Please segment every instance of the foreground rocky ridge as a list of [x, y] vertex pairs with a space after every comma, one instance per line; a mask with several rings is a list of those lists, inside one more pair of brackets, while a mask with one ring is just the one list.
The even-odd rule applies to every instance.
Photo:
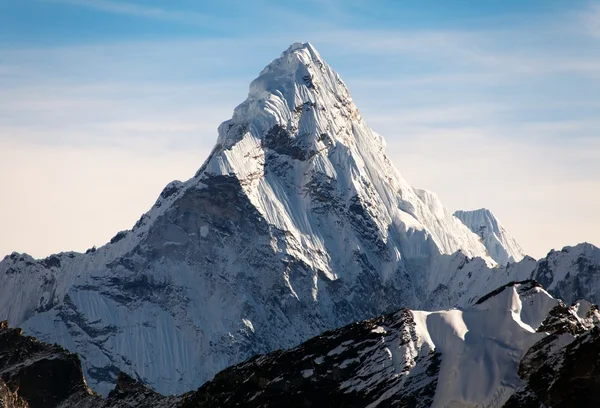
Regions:
[[600, 331], [597, 326], [599, 314], [597, 306], [581, 301], [570, 307], [548, 295], [536, 281], [507, 284], [482, 298], [470, 309], [435, 312], [422, 312], [405, 309], [324, 333], [292, 349], [258, 356], [221, 372], [199, 389], [180, 396], [166, 397], [158, 394], [123, 373], [119, 375], [116, 388], [104, 399], [91, 391], [85, 383], [78, 357], [60, 347], [39, 342], [4, 324], [0, 327], [0, 405], [7, 408], [68, 407], [100, 408], [139, 407], [318, 407], [461, 407], [471, 406], [504, 407], [592, 407], [599, 398], [600, 368], [596, 358], [600, 350]]
[[85, 382], [79, 357], [59, 346], [41, 342], [31, 336], [24, 336], [20, 328], [9, 328], [7, 322], [0, 322], [0, 408], [66, 408], [79, 407], [83, 408], [154, 407], [165, 407], [174, 406], [181, 401], [181, 397], [164, 397], [152, 391], [124, 374], [120, 375], [115, 389], [104, 399], [89, 388]]

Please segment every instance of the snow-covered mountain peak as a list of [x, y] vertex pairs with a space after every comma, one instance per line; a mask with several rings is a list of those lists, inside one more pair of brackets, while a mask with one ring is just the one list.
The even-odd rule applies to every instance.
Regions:
[[[373, 131], [360, 116], [347, 88], [339, 76], [319, 55], [312, 45], [296, 43], [268, 65], [251, 84], [248, 98], [234, 110], [233, 118], [220, 125], [218, 142], [209, 159], [198, 174], [200, 181], [207, 177], [236, 175], [250, 200], [271, 224], [284, 231], [300, 231], [308, 236], [298, 241], [314, 241], [321, 227], [316, 226], [313, 215], [293, 214], [287, 219], [280, 213], [297, 211], [322, 214], [324, 206], [339, 213], [342, 207], [352, 207], [351, 212], [359, 211], [378, 232], [379, 248], [397, 246], [390, 238], [400, 228], [402, 236], [412, 229], [420, 239], [413, 236], [400, 252], [391, 248], [388, 254], [380, 257], [396, 265], [402, 257], [425, 256], [430, 252], [448, 254], [461, 250], [470, 257], [480, 256], [490, 265], [495, 265], [478, 238], [444, 208], [435, 195], [413, 188], [405, 181], [386, 156], [384, 139]], [[322, 241], [310, 249], [325, 251]], [[387, 276], [394, 265], [387, 265], [382, 275]]]
[[299, 42], [292, 44], [282, 53], [280, 57], [274, 60], [269, 64], [260, 72], [259, 76], [263, 77], [271, 73], [281, 74], [287, 72], [291, 74], [295, 74], [299, 65], [303, 66], [306, 71], [315, 63], [326, 65], [317, 50], [308, 42], [305, 43]]
[[597, 297], [600, 292], [600, 280], [596, 277], [600, 276], [600, 249], [588, 243], [582, 243], [577, 245], [564, 247], [561, 251], [551, 250], [546, 257], [540, 260], [537, 267], [532, 276], [556, 296], [568, 303], [572, 303], [579, 299], [584, 298], [597, 301]]
[[454, 216], [461, 220], [469, 229], [479, 236], [488, 251], [489, 255], [497, 262], [502, 265], [517, 262], [524, 258], [525, 253], [518, 243], [507, 231], [489, 209], [483, 208], [477, 210], [467, 211], [460, 210], [455, 212]]
[[[331, 145], [335, 144], [336, 140], [350, 134], [340, 131], [349, 126], [348, 119], [356, 121], [360, 117], [347, 88], [337, 73], [328, 66], [310, 43], [295, 43], [262, 70], [258, 77], [250, 84], [248, 98], [234, 110], [233, 118], [225, 122], [219, 127], [218, 144], [227, 150], [243, 138], [248, 132], [264, 144], [271, 145], [277, 150], [285, 150], [293, 157], [304, 160]], [[375, 136], [373, 142], [382, 143], [381, 138]]]
[[[348, 89], [339, 76], [321, 57], [315, 48], [309, 43], [294, 43], [276, 59], [266, 66], [259, 75], [250, 85], [248, 100], [259, 100], [272, 95], [281, 96], [291, 102], [315, 102], [319, 100], [327, 105], [331, 97], [349, 99], [349, 93]], [[331, 106], [321, 106], [321, 108], [331, 108]], [[294, 101], [289, 100], [293, 97], [298, 98]]]
[[[287, 154], [295, 159], [306, 160], [312, 157], [318, 152], [326, 150], [340, 141], [345, 145], [354, 143], [350, 135], [351, 121], [360, 120], [360, 116], [353, 102], [349, 92], [337, 73], [330, 68], [310, 43], [295, 43], [262, 70], [258, 77], [250, 85], [247, 99], [234, 110], [233, 117], [219, 126], [219, 136], [217, 142], [217, 148], [229, 149], [245, 138], [248, 142], [244, 150], [255, 150], [252, 146], [268, 147], [278, 152]], [[375, 134], [371, 134], [370, 142], [382, 147], [383, 140]]]

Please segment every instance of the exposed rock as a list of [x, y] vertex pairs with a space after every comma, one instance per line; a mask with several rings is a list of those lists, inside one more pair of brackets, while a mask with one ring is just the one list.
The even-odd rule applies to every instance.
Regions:
[[59, 346], [42, 343], [31, 337], [22, 335], [22, 330], [8, 327], [7, 322], [1, 322], [0, 327], [0, 400], [6, 408], [28, 407], [33, 408], [57, 407], [66, 402], [81, 399], [97, 399], [85, 383], [80, 362], [78, 357]]

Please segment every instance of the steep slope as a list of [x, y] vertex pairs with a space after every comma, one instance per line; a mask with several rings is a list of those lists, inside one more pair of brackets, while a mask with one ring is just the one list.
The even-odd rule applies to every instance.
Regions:
[[295, 345], [325, 330], [410, 305], [416, 307], [427, 292], [423, 277], [436, 257], [451, 255], [460, 249], [467, 257], [480, 256], [488, 266], [495, 265], [476, 235], [444, 209], [434, 194], [410, 187], [385, 156], [383, 140], [368, 127], [353, 104], [345, 84], [309, 44], [295, 44], [265, 68], [251, 85], [247, 100], [235, 109], [232, 119], [220, 125], [217, 144], [203, 166], [190, 181], [169, 183], [153, 206], [130, 231], [119, 232], [107, 245], [84, 254], [62, 253], [37, 261], [26, 255], [11, 254], [0, 263], [0, 313], [3, 318], [45, 341], [54, 342], [81, 353], [89, 385], [105, 395], [114, 384], [120, 369], [165, 393], [183, 392], [201, 384], [223, 368], [255, 354]]
[[116, 388], [110, 392], [108, 398], [103, 399], [89, 389], [84, 379], [79, 358], [61, 347], [41, 342], [31, 336], [23, 336], [21, 329], [9, 328], [7, 322], [0, 322], [0, 408], [103, 408], [138, 407], [143, 408], [180, 406], [182, 397], [164, 397], [150, 390], [123, 374], [119, 375]]
[[[597, 407], [600, 396], [600, 367], [597, 357], [600, 352], [600, 330], [597, 326], [593, 329], [579, 336], [565, 346], [550, 353], [540, 355], [538, 364], [532, 371], [526, 374], [527, 386], [514, 395], [506, 404], [505, 408], [532, 408], [547, 407], [560, 408], [583, 407]], [[527, 369], [526, 365], [523, 370]]]
[[500, 288], [470, 309], [429, 312], [404, 310], [326, 333], [291, 350], [260, 357], [226, 370], [197, 391], [196, 400], [214, 406], [232, 406], [245, 400], [244, 406], [277, 406], [285, 400], [287, 406], [412, 407], [480, 406], [500, 407], [522, 383], [518, 375], [519, 362], [529, 348], [548, 335], [534, 331], [545, 321], [549, 312], [559, 303], [532, 281]]
[[597, 325], [600, 317], [597, 305], [591, 305], [586, 301], [581, 301], [569, 308], [561, 302], [551, 310], [547, 318], [537, 331], [550, 333], [549, 335], [529, 349], [519, 365], [519, 375], [524, 381], [520, 388], [505, 405], [506, 408], [524, 407], [528, 408], [551, 407], [595, 407], [600, 396], [598, 385], [600, 384], [600, 366], [597, 362], [597, 356], [600, 349], [600, 332]]
[[463, 222], [469, 229], [480, 237], [490, 256], [500, 265], [517, 262], [524, 258], [525, 253], [517, 242], [499, 222], [492, 212], [487, 209], [483, 208], [478, 210], [468, 211], [458, 210], [453, 215]]

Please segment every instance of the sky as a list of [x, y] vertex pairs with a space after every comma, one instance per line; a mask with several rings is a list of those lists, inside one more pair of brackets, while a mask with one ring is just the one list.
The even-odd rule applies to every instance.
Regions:
[[247, 96], [248, 85], [264, 67], [295, 41], [311, 42], [327, 62], [343, 77], [365, 121], [387, 141], [388, 156], [411, 185], [436, 192], [448, 210], [490, 208], [529, 255], [539, 258], [551, 250], [585, 241], [600, 244], [600, 1], [576, 0], [370, 0], [237, 1], [155, 0], [0, 0], [0, 256], [19, 250], [41, 258], [52, 253], [104, 245], [117, 231], [131, 228], [141, 214], [150, 208], [167, 182], [191, 178], [216, 142], [217, 128]]

